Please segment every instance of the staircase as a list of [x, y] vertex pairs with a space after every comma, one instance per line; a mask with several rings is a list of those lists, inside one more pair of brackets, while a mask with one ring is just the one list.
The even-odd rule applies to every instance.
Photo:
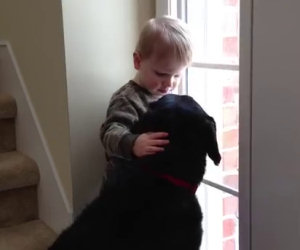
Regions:
[[16, 150], [15, 120], [17, 109], [16, 102], [11, 96], [0, 93], [0, 250], [46, 250], [51, 243], [55, 240], [56, 234], [42, 221], [38, 219], [37, 187], [39, 180], [39, 170], [37, 165], [34, 160]]

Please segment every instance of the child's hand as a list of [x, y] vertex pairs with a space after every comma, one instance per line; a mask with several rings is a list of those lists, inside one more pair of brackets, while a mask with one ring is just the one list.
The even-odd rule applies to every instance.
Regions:
[[168, 144], [169, 140], [165, 139], [168, 135], [168, 133], [164, 132], [148, 132], [150, 133], [145, 133], [138, 136], [134, 143], [133, 148], [133, 152], [136, 157], [142, 157], [148, 155], [152, 155], [156, 153], [160, 152], [164, 150], [164, 146]]

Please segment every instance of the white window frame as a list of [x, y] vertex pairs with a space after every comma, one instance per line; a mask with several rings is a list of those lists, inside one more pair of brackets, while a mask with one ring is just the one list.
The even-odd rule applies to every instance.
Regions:
[[[203, 183], [219, 190], [230, 194], [239, 197], [239, 248], [243, 250], [251, 250], [251, 173], [250, 165], [251, 167], [251, 124], [252, 112], [251, 108], [252, 90], [252, 84], [251, 80], [252, 70], [252, 26], [253, 4], [253, 0], [240, 0], [240, 57], [239, 66], [233, 65], [227, 65], [196, 63], [192, 65], [201, 68], [210, 68], [215, 69], [224, 68], [232, 70], [239, 70], [240, 79], [239, 80], [239, 101], [240, 116], [239, 125], [239, 166], [243, 166], [239, 168], [239, 191], [235, 190], [220, 183], [217, 183], [210, 180], [204, 179]], [[156, 0], [156, 16], [170, 15], [176, 11], [179, 18], [186, 20], [186, 2], [189, 0]]]
[[[157, 16], [164, 15], [170, 15], [175, 12], [180, 19], [186, 20], [186, 15], [187, 11], [186, 6], [187, 0], [156, 0], [157, 5], [156, 6], [156, 10]], [[218, 64], [210, 63], [205, 63], [193, 62], [191, 66], [193, 67], [211, 69], [222, 69], [235, 70], [235, 71], [239, 70], [239, 66], [237, 65]], [[218, 183], [214, 181], [210, 180], [204, 178], [203, 183], [206, 183], [205, 184], [213, 187], [237, 197], [239, 196], [239, 192], [236, 190], [230, 187], [226, 186], [221, 183]]]

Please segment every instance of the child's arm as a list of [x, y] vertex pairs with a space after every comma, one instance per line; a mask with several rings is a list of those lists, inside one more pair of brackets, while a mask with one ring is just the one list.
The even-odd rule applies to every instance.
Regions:
[[161, 132], [140, 134], [140, 135], [131, 133], [130, 131], [134, 124], [139, 118], [137, 109], [126, 97], [120, 97], [112, 100], [108, 108], [107, 114], [107, 118], [101, 128], [100, 137], [107, 154], [110, 156], [115, 156], [130, 159], [134, 156], [139, 157], [151, 154], [154, 154], [163, 150], [162, 146], [168, 144], [169, 140], [164, 140], [168, 133]]
[[116, 156], [128, 159], [132, 158], [131, 151], [133, 143], [138, 136], [130, 133], [130, 129], [138, 118], [138, 114], [134, 108], [125, 97], [120, 97], [111, 100], [107, 112], [107, 116], [106, 121], [102, 124], [100, 132], [100, 138], [107, 154], [110, 156]]

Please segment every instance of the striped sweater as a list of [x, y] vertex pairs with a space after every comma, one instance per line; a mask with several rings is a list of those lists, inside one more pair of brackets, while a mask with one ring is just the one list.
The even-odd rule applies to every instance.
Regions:
[[135, 82], [131, 80], [114, 93], [110, 100], [105, 122], [101, 125], [100, 138], [107, 155], [110, 160], [115, 157], [129, 160], [133, 158], [132, 150], [134, 142], [138, 136], [137, 134], [132, 134], [131, 130], [133, 126], [147, 110], [150, 103], [158, 99], [149, 92], [149, 91], [135, 83]]

